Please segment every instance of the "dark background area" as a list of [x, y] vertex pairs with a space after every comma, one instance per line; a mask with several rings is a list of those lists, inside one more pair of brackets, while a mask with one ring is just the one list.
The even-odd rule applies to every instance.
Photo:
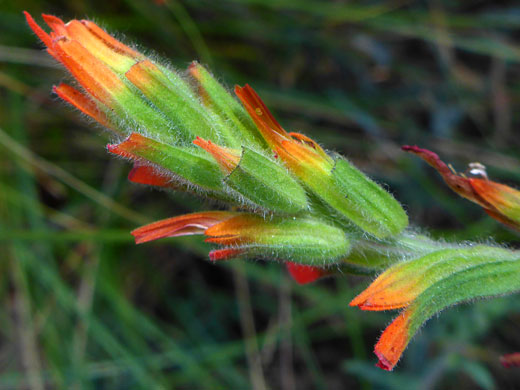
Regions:
[[50, 86], [71, 78], [45, 52], [25, 23], [21, 10], [27, 10], [40, 21], [41, 11], [68, 19], [89, 18], [150, 55], [166, 59], [182, 70], [195, 58], [205, 64], [227, 85], [251, 83], [287, 129], [308, 134], [330, 150], [342, 153], [379, 182], [385, 183], [406, 208], [414, 225], [445, 241], [499, 242], [518, 247], [519, 237], [490, 218], [478, 207], [452, 194], [433, 170], [413, 156], [400, 151], [400, 144], [416, 144], [430, 149], [463, 173], [469, 162], [483, 162], [491, 179], [514, 185], [520, 183], [520, 114], [520, 4], [512, 1], [416, 1], [225, 0], [32, 1], [0, 2], [0, 327], [0, 389], [84, 388], [101, 389], [161, 388], [190, 389], [520, 389], [520, 370], [501, 368], [498, 356], [520, 350], [520, 302], [516, 296], [458, 306], [429, 321], [410, 345], [393, 374], [374, 368], [373, 344], [394, 313], [367, 313], [348, 307], [349, 300], [369, 284], [368, 278], [342, 276], [298, 287], [277, 263], [231, 261], [214, 265], [207, 260], [207, 248], [200, 238], [179, 238], [135, 246], [129, 231], [144, 223], [211, 206], [184, 195], [151, 190], [126, 181], [130, 165], [109, 156], [104, 147], [108, 139], [105, 132], [51, 95]]

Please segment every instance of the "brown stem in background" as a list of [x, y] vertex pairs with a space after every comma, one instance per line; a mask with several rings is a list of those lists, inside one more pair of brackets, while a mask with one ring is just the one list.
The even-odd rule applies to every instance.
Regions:
[[239, 311], [241, 326], [246, 353], [252, 390], [267, 390], [263, 372], [261, 360], [259, 352], [252, 308], [251, 305], [250, 295], [248, 282], [244, 274], [244, 264], [240, 261], [236, 261], [232, 270], [235, 287], [235, 291], [239, 307]]

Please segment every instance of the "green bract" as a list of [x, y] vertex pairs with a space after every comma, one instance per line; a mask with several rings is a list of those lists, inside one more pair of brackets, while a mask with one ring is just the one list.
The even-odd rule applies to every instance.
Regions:
[[254, 204], [264, 209], [284, 213], [296, 214], [308, 207], [307, 198], [304, 190], [285, 168], [275, 161], [247, 147], [243, 147], [241, 158], [238, 165], [225, 179], [225, 183]]

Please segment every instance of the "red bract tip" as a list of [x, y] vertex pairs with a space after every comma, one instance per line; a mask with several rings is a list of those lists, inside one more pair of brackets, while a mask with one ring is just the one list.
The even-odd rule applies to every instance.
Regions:
[[104, 112], [100, 110], [98, 106], [92, 98], [76, 89], [66, 84], [63, 83], [58, 86], [53, 86], [53, 92], [57, 94], [63, 100], [75, 107], [107, 128], [111, 128], [108, 118]]
[[239, 256], [244, 253], [244, 249], [232, 248], [226, 248], [228, 249], [223, 249], [213, 250], [209, 253], [209, 257], [211, 261], [216, 261], [227, 260], [238, 257]]
[[382, 354], [376, 351], [374, 351], [374, 352], [378, 358], [378, 361], [375, 366], [384, 370], [388, 371], [392, 371], [394, 367]]
[[59, 18], [53, 15], [43, 14], [42, 13], [42, 17], [46, 24], [58, 35], [67, 35], [65, 23]]
[[128, 176], [129, 181], [135, 183], [148, 185], [164, 187], [168, 187], [172, 186], [170, 178], [165, 175], [161, 175], [154, 167], [147, 165], [139, 165], [136, 163], [129, 173]]
[[384, 331], [375, 347], [374, 352], [380, 361], [376, 365], [384, 370], [391, 371], [395, 367], [408, 343], [410, 339], [409, 328], [410, 317], [413, 312], [407, 309], [397, 316], [391, 324]]
[[301, 264], [290, 262], [286, 262], [286, 266], [289, 273], [295, 281], [299, 284], [306, 284], [311, 283], [329, 274], [329, 272], [325, 269], [313, 266]]
[[[254, 89], [247, 84], [243, 87], [235, 85], [235, 92], [250, 115], [260, 129], [265, 127], [279, 134], [288, 138], [288, 134], [274, 117]], [[270, 133], [266, 132], [263, 134], [269, 144], [270, 143], [269, 134]]]
[[134, 230], [131, 233], [135, 238], [136, 243], [138, 244], [166, 237], [175, 237], [187, 235], [202, 234], [210, 227], [236, 215], [237, 213], [220, 211], [208, 211], [210, 212], [193, 213], [170, 218], [146, 225]]
[[500, 357], [500, 361], [501, 363], [505, 368], [520, 367], [520, 353], [516, 351], [516, 353], [507, 354]]
[[247, 83], [244, 87], [235, 86], [235, 93], [255, 123], [262, 136], [271, 149], [273, 153], [283, 161], [289, 169], [299, 177], [304, 179], [308, 176], [310, 171], [317, 169], [323, 170], [328, 174], [332, 168], [332, 161], [330, 158], [316, 142], [305, 136], [298, 133], [287, 133], [274, 117], [258, 95]]
[[239, 163], [240, 157], [236, 151], [217, 145], [210, 141], [197, 136], [193, 143], [194, 144], [200, 147], [212, 155], [213, 157], [224, 171], [228, 173], [234, 170]]
[[27, 11], [23, 11], [24, 14], [26, 18], [26, 20], [29, 26], [33, 31], [48, 48], [52, 45], [52, 40], [49, 34], [44, 31], [35, 21], [32, 17]]

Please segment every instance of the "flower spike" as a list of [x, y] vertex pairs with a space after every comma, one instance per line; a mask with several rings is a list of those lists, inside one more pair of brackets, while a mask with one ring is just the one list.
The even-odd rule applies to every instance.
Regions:
[[[131, 182], [183, 191], [219, 201], [231, 211], [204, 211], [168, 218], [138, 228], [131, 232], [137, 244], [168, 237], [203, 234], [206, 242], [217, 247], [208, 252], [211, 261], [227, 260], [239, 257], [272, 260], [284, 263], [296, 283], [307, 284], [338, 271], [369, 275], [380, 274], [368, 288], [353, 299], [349, 305], [372, 311], [402, 309], [400, 313], [382, 334], [375, 347], [379, 368], [392, 370], [415, 333], [431, 316], [449, 306], [469, 300], [506, 294], [520, 290], [520, 253], [510, 250], [482, 245], [455, 245], [438, 242], [406, 229], [409, 219], [400, 204], [386, 191], [339, 154], [327, 153], [317, 142], [302, 134], [285, 130], [250, 86], [235, 87], [236, 98], [204, 67], [194, 61], [184, 73], [147, 57], [116, 39], [92, 22], [84, 20], [64, 21], [52, 15], [43, 15], [48, 32], [38, 25], [29, 13], [25, 12], [28, 25], [46, 46], [48, 52], [70, 72], [79, 85], [77, 89], [63, 83], [52, 89], [59, 97], [114, 132], [114, 141], [106, 147], [108, 151], [134, 163], [128, 177]], [[520, 191], [486, 179], [457, 175], [433, 152], [413, 146], [404, 146], [404, 150], [417, 154], [438, 170], [449, 186], [460, 195], [482, 206], [490, 216], [520, 231]], [[519, 359], [507, 357], [507, 364], [513, 365]]]

